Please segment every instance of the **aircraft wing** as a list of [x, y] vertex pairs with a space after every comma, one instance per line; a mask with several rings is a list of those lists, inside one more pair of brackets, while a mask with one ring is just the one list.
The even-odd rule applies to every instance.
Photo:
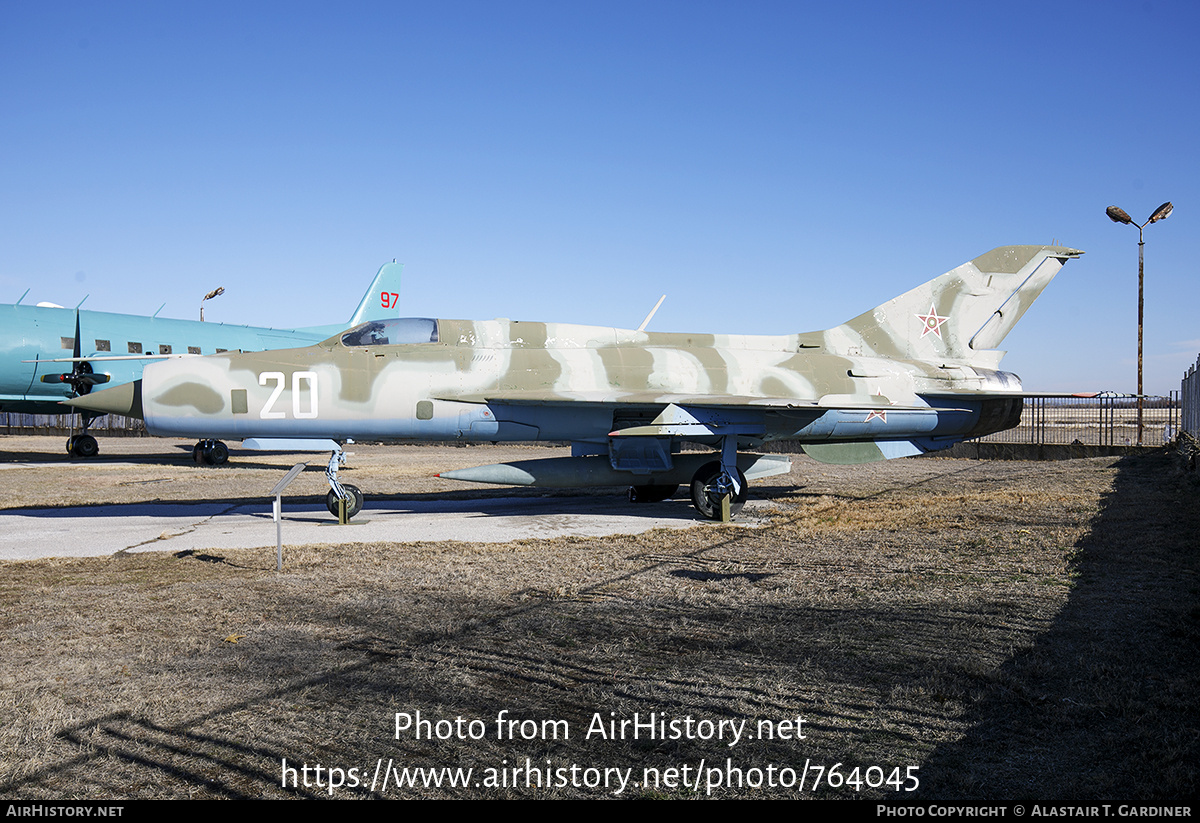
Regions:
[[54, 358], [48, 358], [20, 361], [24, 363], [68, 363], [110, 361], [157, 360], [201, 356], [191, 353], [157, 354], [145, 353], [147, 354], [123, 355], [95, 355], [84, 357]]
[[793, 398], [716, 394], [667, 394], [652, 392], [571, 392], [532, 390], [495, 390], [475, 395], [458, 395], [447, 393], [437, 399], [486, 404], [501, 422], [538, 426], [545, 417], [532, 416], [536, 407], [538, 414], [556, 417], [585, 414], [586, 410], [613, 409], [620, 418], [622, 407], [652, 412], [653, 418], [631, 419], [607, 433], [610, 438], [671, 437], [700, 440], [731, 433], [749, 437], [763, 437], [770, 428], [766, 413], [774, 412], [791, 419], [799, 426], [827, 417], [832, 427], [837, 420], [843, 428], [862, 428], [865, 434], [871, 430], [870, 421], [875, 418], [886, 424], [888, 413], [926, 416], [932, 420], [945, 413], [967, 410], [923, 405], [894, 404], [885, 396], [828, 395], [815, 400]]
[[1010, 397], [1033, 398], [1072, 398], [1093, 399], [1101, 396], [1104, 392], [1046, 392], [1012, 391], [977, 389], [964, 389], [949, 391], [923, 391], [919, 393], [924, 397], [950, 398], [959, 397]]
[[472, 403], [553, 406], [567, 406], [575, 404], [612, 405], [650, 405], [663, 406], [673, 404], [681, 405], [724, 406], [761, 406], [785, 408], [808, 408], [817, 405], [816, 401], [788, 398], [730, 395], [691, 395], [650, 392], [574, 391], [501, 390], [472, 394], [447, 394], [434, 399]]
[[818, 399], [806, 399], [749, 395], [707, 394], [668, 394], [653, 392], [633, 392], [526, 390], [499, 390], [472, 394], [447, 393], [433, 398], [448, 401], [485, 404], [543, 406], [568, 406], [579, 404], [617, 406], [621, 405], [711, 407], [715, 408], [742, 407], [776, 409], [827, 409], [868, 410], [883, 409], [928, 411], [928, 406], [892, 404], [886, 397], [878, 396], [853, 397], [848, 395], [827, 395]]

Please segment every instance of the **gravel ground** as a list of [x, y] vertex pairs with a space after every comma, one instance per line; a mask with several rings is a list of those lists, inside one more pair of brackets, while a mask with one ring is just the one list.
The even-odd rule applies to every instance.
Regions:
[[[1127, 802], [1186, 800], [1196, 790], [1200, 608], [1197, 604], [1198, 490], [1165, 455], [1040, 463], [922, 459], [841, 468], [798, 459], [793, 473], [755, 486], [767, 523], [753, 530], [733, 524], [603, 538], [564, 538], [484, 545], [458, 542], [336, 544], [299, 549], [281, 575], [262, 551], [238, 550], [6, 563], [0, 589], [5, 639], [0, 687], [0, 794], [7, 798], [186, 797], [852, 797], [957, 801]], [[0, 446], [0, 481], [8, 507], [263, 497], [296, 456], [239, 455], [225, 468], [195, 468], [188, 443], [105, 439], [98, 461], [68, 462], [58, 438], [7, 438]], [[370, 496], [512, 495], [430, 477], [437, 470], [559, 453], [545, 449], [358, 446], [348, 476]], [[298, 479], [297, 495], [324, 495], [320, 474]]]

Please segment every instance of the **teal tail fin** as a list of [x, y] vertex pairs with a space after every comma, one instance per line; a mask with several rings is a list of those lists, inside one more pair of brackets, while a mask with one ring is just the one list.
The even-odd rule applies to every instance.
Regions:
[[398, 301], [403, 264], [391, 262], [382, 266], [347, 324], [347, 328], [369, 321], [399, 317]]

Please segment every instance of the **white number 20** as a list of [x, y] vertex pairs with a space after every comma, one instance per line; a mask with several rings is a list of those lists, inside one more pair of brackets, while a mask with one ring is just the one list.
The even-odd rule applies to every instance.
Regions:
[[[293, 373], [291, 378], [292, 412], [294, 419], [309, 419], [318, 417], [318, 383], [316, 373], [309, 371], [298, 371]], [[265, 372], [259, 374], [259, 386], [266, 386], [270, 380], [275, 384], [270, 396], [260, 412], [260, 419], [279, 419], [287, 417], [285, 412], [272, 410], [275, 404], [285, 387], [285, 375], [280, 372]], [[302, 395], [305, 381], [307, 385], [309, 400], [307, 411], [301, 408]]]

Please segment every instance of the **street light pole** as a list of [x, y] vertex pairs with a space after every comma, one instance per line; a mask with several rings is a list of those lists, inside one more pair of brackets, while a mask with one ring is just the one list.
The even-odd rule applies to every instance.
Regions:
[[203, 303], [208, 300], [216, 297], [222, 295], [225, 291], [223, 287], [219, 287], [211, 291], [203, 297], [200, 303], [200, 322], [204, 322], [204, 308]]
[[1173, 206], [1170, 200], [1157, 208], [1146, 222], [1137, 225], [1125, 211], [1116, 206], [1109, 206], [1106, 210], [1107, 216], [1115, 222], [1135, 225], [1139, 231], [1138, 311], [1137, 404], [1138, 409], [1137, 420], [1137, 446], [1143, 446], [1143, 417], [1144, 403], [1143, 380], [1143, 330], [1144, 308], [1144, 241], [1143, 230], [1147, 225], [1166, 218], [1173, 211]]

